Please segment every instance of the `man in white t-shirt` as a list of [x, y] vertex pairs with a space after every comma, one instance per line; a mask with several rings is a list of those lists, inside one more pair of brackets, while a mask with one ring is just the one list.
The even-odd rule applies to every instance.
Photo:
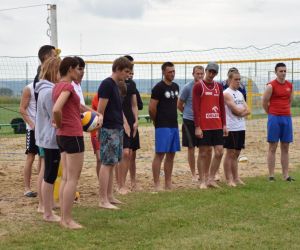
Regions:
[[228, 78], [229, 83], [229, 87], [223, 92], [225, 105], [227, 126], [229, 133], [227, 137], [225, 137], [224, 148], [226, 148], [225, 158], [223, 163], [225, 176], [228, 186], [234, 187], [238, 184], [245, 184], [239, 177], [238, 172], [238, 158], [242, 149], [245, 147], [245, 134], [246, 126], [244, 117], [250, 114], [250, 112], [243, 95], [238, 89], [239, 89], [241, 77], [238, 71], [234, 71], [229, 73]]
[[[36, 100], [35, 100], [33, 84], [32, 82], [24, 87], [22, 94], [19, 111], [24, 120], [26, 124], [26, 150], [25, 154], [27, 155], [24, 168], [24, 196], [29, 197], [36, 197], [37, 193], [32, 191], [30, 183], [31, 181], [32, 166], [35, 158], [35, 155], [38, 154], [39, 150], [35, 143], [35, 135], [34, 131], [35, 127], [36, 105]], [[38, 168], [39, 170], [41, 162], [39, 158], [39, 164]]]
[[83, 59], [80, 57], [73, 57], [76, 58], [79, 62], [79, 69], [80, 73], [79, 77], [76, 82], [74, 80], [72, 83], [73, 86], [75, 91], [79, 97], [80, 99], [80, 104], [84, 106], [85, 106], [85, 102], [82, 89], [81, 84], [84, 74], [85, 67], [85, 63]]

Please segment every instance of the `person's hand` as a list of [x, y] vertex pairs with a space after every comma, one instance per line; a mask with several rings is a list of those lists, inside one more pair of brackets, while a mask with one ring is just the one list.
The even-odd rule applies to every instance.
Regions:
[[203, 138], [203, 132], [200, 127], [196, 127], [195, 130], [195, 136], [198, 138]]
[[130, 136], [130, 127], [127, 122], [124, 122], [124, 125], [123, 125], [125, 133], [129, 138]]
[[58, 127], [56, 123], [54, 122], [56, 121], [52, 121], [52, 125], [51, 123], [52, 127], [53, 127], [57, 129], [58, 129]]
[[101, 127], [102, 127], [103, 123], [103, 115], [97, 112], [96, 113], [98, 117], [98, 120], [97, 129]]
[[228, 131], [226, 126], [224, 126], [223, 129], [223, 136], [226, 136], [224, 137], [228, 136]]
[[135, 137], [137, 132], [138, 126], [138, 122], [135, 122], [133, 125], [133, 137]]

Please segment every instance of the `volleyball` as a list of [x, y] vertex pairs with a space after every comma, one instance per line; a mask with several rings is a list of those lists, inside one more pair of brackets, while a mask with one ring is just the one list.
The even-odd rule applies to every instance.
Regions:
[[85, 112], [81, 115], [81, 120], [83, 128], [83, 131], [87, 132], [91, 132], [95, 130], [98, 126], [98, 115], [97, 117], [96, 113], [89, 111]]

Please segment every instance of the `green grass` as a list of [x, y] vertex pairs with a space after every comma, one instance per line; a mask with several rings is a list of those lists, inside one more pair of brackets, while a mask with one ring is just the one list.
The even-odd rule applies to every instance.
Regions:
[[[300, 181], [289, 183], [283, 181], [277, 175], [277, 181], [272, 183], [268, 182], [265, 177], [253, 178], [246, 179], [247, 185], [239, 188], [230, 188], [224, 187], [218, 190], [208, 190], [202, 191], [198, 189], [163, 192], [158, 194], [146, 193], [139, 193], [131, 194], [123, 198], [127, 204], [122, 206], [122, 210], [118, 211], [101, 210], [96, 207], [97, 199], [93, 207], [81, 206], [74, 209], [74, 217], [86, 227], [81, 231], [70, 231], [61, 229], [58, 225], [45, 223], [38, 218], [33, 226], [23, 225], [19, 232], [2, 238], [0, 249], [299, 249], [300, 243], [299, 211], [300, 203]], [[294, 173], [295, 179], [300, 180], [300, 173]]]

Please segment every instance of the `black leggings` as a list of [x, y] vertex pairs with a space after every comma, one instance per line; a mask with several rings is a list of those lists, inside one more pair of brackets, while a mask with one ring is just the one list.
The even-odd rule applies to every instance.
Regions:
[[60, 153], [59, 149], [50, 149], [44, 148], [45, 156], [45, 165], [44, 180], [45, 182], [53, 185], [57, 177], [60, 160]]

